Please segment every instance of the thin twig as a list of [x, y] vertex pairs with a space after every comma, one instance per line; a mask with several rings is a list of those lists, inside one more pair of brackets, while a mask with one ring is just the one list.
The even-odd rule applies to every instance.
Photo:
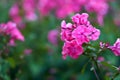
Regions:
[[94, 63], [92, 64], [93, 68], [93, 71], [97, 79], [97, 80], [101, 80], [100, 79], [94, 67]]

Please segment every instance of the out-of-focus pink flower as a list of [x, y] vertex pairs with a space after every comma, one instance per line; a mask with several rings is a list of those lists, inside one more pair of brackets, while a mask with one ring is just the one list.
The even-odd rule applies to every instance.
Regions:
[[66, 59], [66, 56], [69, 56], [75, 59], [79, 57], [83, 52], [83, 49], [81, 45], [78, 45], [76, 41], [74, 40], [70, 41], [72, 42], [65, 42], [63, 47], [62, 56], [63, 54], [63, 59]]
[[114, 15], [114, 19], [113, 19], [116, 26], [120, 26], [120, 11], [117, 11]]
[[19, 9], [17, 4], [14, 4], [11, 8], [9, 13], [11, 17], [12, 16], [20, 14], [19, 13]]
[[97, 15], [97, 19], [99, 24], [102, 25], [103, 25], [103, 19], [105, 15], [106, 15], [108, 11], [108, 7], [109, 7], [107, 3], [107, 0], [88, 0], [86, 5], [85, 6], [86, 10], [89, 12], [95, 12]]
[[[22, 0], [22, 4], [21, 5], [23, 6], [21, 6], [16, 3], [12, 6], [9, 12], [10, 16], [12, 20], [13, 21], [19, 25], [21, 27], [25, 27], [20, 24], [23, 24], [22, 19], [22, 17], [25, 16], [25, 19], [29, 21], [35, 21], [37, 19], [37, 15], [35, 13], [36, 5], [37, 7], [35, 0]], [[21, 12], [19, 11], [22, 11], [22, 15], [24, 16], [21, 16], [20, 14]], [[21, 7], [21, 8], [20, 9], [20, 7]]]
[[98, 57], [98, 61], [102, 62], [103, 60], [104, 62], [104, 57], [100, 56]]
[[56, 4], [57, 6], [56, 1], [57, 0], [39, 0], [38, 5], [38, 9], [42, 15], [46, 16], [47, 15], [55, 8], [56, 8]]
[[36, 14], [32, 12], [26, 12], [26, 15], [25, 16], [28, 21], [35, 21], [37, 18]]
[[[81, 8], [85, 7], [86, 11], [91, 12], [95, 12], [97, 16], [98, 23], [101, 25], [103, 24], [103, 19], [106, 14], [108, 10], [108, 6], [109, 8], [108, 3], [110, 1], [106, 0], [22, 0], [21, 9], [19, 8], [17, 4], [13, 5], [11, 9], [10, 10], [10, 16], [13, 16], [11, 17], [14, 21], [16, 20], [21, 20], [20, 18], [22, 17], [19, 15], [19, 11], [23, 11], [24, 13], [25, 18], [30, 21], [33, 21], [37, 19], [36, 17], [37, 17], [36, 13], [35, 13], [37, 9], [39, 13], [40, 11], [40, 15], [44, 16], [48, 16], [50, 13], [55, 14], [57, 18], [62, 19], [67, 17], [68, 16], [72, 15], [72, 14], [80, 12], [82, 10]], [[19, 21], [15, 21], [17, 22]]]
[[36, 16], [35, 11], [36, 5], [35, 0], [23, 0], [23, 8], [25, 12], [25, 16], [28, 21], [35, 21], [37, 18], [37, 14]]
[[16, 46], [15, 41], [14, 39], [10, 39], [9, 43], [7, 44], [11, 46]]
[[78, 56], [82, 54], [83, 52], [82, 44], [83, 45], [85, 43], [87, 43], [91, 41], [91, 40], [95, 41], [99, 38], [100, 34], [100, 31], [91, 25], [89, 21], [88, 20], [88, 15], [87, 13], [83, 13], [81, 14], [77, 14], [72, 17], [72, 21], [73, 23], [74, 24], [70, 23], [65, 24], [67, 23], [63, 20], [61, 23], [61, 39], [65, 42], [63, 48], [62, 54], [64, 59], [65, 59], [67, 55], [75, 59], [79, 57]]
[[32, 49], [25, 49], [24, 52], [25, 55], [28, 55], [32, 53]]
[[49, 30], [48, 37], [48, 41], [54, 45], [57, 45], [58, 43], [58, 35], [59, 31], [55, 29], [50, 31]]
[[56, 14], [58, 18], [64, 18], [70, 15], [71, 14], [76, 13], [74, 12], [79, 12], [81, 8], [81, 7], [77, 2], [77, 0], [76, 1], [70, 0], [63, 0], [65, 1], [58, 0], [58, 3], [55, 4], [59, 4], [57, 6], [58, 8], [56, 10]]
[[18, 4], [14, 4], [10, 9], [9, 14], [12, 20], [18, 24], [20, 24], [22, 21], [22, 19], [19, 14], [19, 8]]
[[9, 45], [13, 45], [11, 46], [15, 45], [15, 42], [13, 41], [17, 40], [24, 41], [24, 37], [18, 29], [17, 30], [16, 23], [10, 22], [9, 22], [5, 24], [0, 24], [1, 28], [3, 28], [3, 33], [5, 33], [5, 34], [10, 36], [10, 40]]
[[7, 25], [7, 28], [6, 33], [11, 36], [12, 39], [16, 39], [19, 40], [24, 41], [24, 37], [23, 36], [17, 28], [15, 23], [11, 22], [9, 22], [5, 25]]
[[118, 38], [116, 42], [115, 42], [113, 46], [109, 46], [108, 48], [112, 50], [115, 55], [116, 56], [120, 56], [120, 38]]
[[116, 17], [115, 19], [114, 17], [114, 23], [116, 26], [120, 26], [120, 17]]

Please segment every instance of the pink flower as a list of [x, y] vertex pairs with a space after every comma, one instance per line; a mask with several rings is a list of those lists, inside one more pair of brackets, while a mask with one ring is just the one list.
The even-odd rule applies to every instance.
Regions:
[[120, 56], [120, 38], [118, 38], [116, 42], [115, 42], [113, 46], [109, 46], [108, 48], [112, 50], [115, 55], [116, 56]]
[[100, 42], [100, 48], [108, 48], [110, 44], [108, 43], [106, 43]]
[[87, 35], [84, 34], [88, 32], [86, 32], [87, 30], [86, 31], [87, 27], [83, 25], [81, 25], [79, 26], [75, 29], [74, 29], [72, 33], [72, 37], [75, 38], [78, 43], [78, 44], [82, 45], [84, 43], [88, 43], [89, 41], [89, 37], [88, 39]]
[[14, 16], [19, 14], [19, 9], [17, 4], [14, 4], [11, 8], [9, 12], [10, 16]]
[[100, 30], [95, 28], [96, 27], [89, 26], [89, 30], [90, 32], [89, 36], [90, 40], [97, 41], [95, 40], [99, 39], [100, 34]]
[[1, 24], [1, 28], [3, 28], [3, 33], [5, 33], [5, 34], [10, 36], [10, 40], [9, 44], [13, 46], [14, 44], [15, 46], [15, 42], [13, 41], [17, 40], [24, 41], [24, 37], [21, 33], [17, 28], [15, 23], [11, 22], [9, 22], [5, 24]]
[[15, 41], [14, 39], [10, 39], [9, 43], [7, 44], [11, 46], [16, 46]]
[[62, 27], [61, 32], [61, 39], [64, 41], [68, 41], [72, 40], [72, 35], [71, 37], [72, 31], [72, 24], [71, 23], [65, 24], [67, 23], [63, 20], [61, 23], [61, 29]]
[[73, 23], [74, 24], [70, 23], [65, 24], [67, 23], [63, 20], [61, 23], [61, 37], [62, 41], [64, 41], [65, 42], [63, 48], [62, 54], [64, 59], [65, 59], [67, 55], [73, 58], [79, 58], [77, 57], [83, 53], [83, 49], [82, 46], [84, 43], [88, 43], [92, 40], [95, 41], [99, 38], [100, 34], [100, 31], [91, 25], [89, 21], [88, 20], [88, 14], [86, 13], [82, 13], [84, 14], [76, 14], [76, 15], [72, 17], [72, 21]]
[[58, 43], [58, 32], [59, 34], [58, 30], [54, 29], [54, 30], [49, 31], [48, 36], [48, 41], [54, 45], [57, 45]]
[[24, 52], [24, 54], [28, 55], [32, 53], [32, 49], [25, 49]]
[[102, 62], [103, 60], [104, 62], [104, 57], [100, 56], [98, 57], [98, 61]]
[[18, 24], [20, 24], [22, 21], [22, 19], [20, 15], [19, 14], [19, 10], [20, 12], [18, 4], [14, 4], [10, 9], [9, 14], [12, 20]]
[[39, 0], [38, 3], [38, 10], [41, 12], [39, 13], [45, 16], [49, 14], [51, 10], [52, 11], [55, 7], [56, 8], [57, 3], [56, 5], [56, 0]]
[[97, 15], [97, 19], [99, 24], [102, 25], [103, 25], [103, 19], [106, 14], [107, 14], [109, 6], [108, 5], [107, 0], [88, 0], [85, 6], [86, 10], [89, 12], [95, 12]]
[[23, 36], [17, 28], [15, 23], [11, 22], [9, 22], [5, 25], [7, 25], [7, 28], [6, 33], [10, 35], [12, 39], [16, 39], [19, 40], [24, 41], [24, 37]]
[[75, 24], [80, 25], [86, 25], [86, 26], [90, 25], [90, 22], [88, 20], [89, 15], [86, 13], [82, 13], [81, 15], [79, 14], [74, 15], [72, 18], [72, 20]]
[[26, 12], [25, 16], [28, 21], [35, 21], [37, 19], [37, 15], [33, 12]]
[[34, 0], [23, 0], [23, 8], [25, 12], [25, 16], [28, 21], [35, 21], [37, 19], [37, 15], [35, 13], [35, 9], [36, 5]]
[[75, 59], [79, 57], [83, 52], [83, 50], [82, 46], [78, 45], [76, 41], [74, 40], [70, 41], [72, 42], [65, 42], [63, 47], [62, 56], [63, 54], [63, 59], [66, 59], [66, 56], [69, 56]]

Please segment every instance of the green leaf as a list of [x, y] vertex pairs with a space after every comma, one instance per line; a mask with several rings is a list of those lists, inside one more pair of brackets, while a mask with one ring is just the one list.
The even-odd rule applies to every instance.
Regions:
[[115, 65], [114, 67], [113, 65], [106, 62], [101, 62], [101, 64], [115, 71], [118, 71], [118, 69]]
[[12, 58], [7, 58], [7, 60], [12, 68], [14, 68], [16, 64], [14, 59]]

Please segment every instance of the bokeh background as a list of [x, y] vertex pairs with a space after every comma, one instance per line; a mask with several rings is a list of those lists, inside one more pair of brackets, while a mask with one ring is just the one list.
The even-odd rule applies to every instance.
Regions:
[[[116, 39], [120, 37], [120, 1], [118, 0], [110, 0], [105, 2], [109, 5], [109, 9], [104, 17], [104, 25], [100, 25], [97, 21], [96, 18], [96, 14], [98, 13], [90, 12], [86, 11], [85, 8], [81, 7], [82, 8], [81, 10], [76, 12], [72, 12], [68, 15], [65, 17], [60, 18], [55, 15], [55, 9], [51, 10], [50, 10], [48, 14], [43, 13], [43, 15], [36, 7], [34, 12], [37, 16], [32, 16], [32, 18], [28, 18], [27, 20], [24, 7], [25, 6], [29, 8], [29, 4], [23, 5], [23, 4], [25, 0], [0, 0], [0, 23], [7, 23], [5, 22], [11, 21], [15, 22], [18, 19], [13, 20], [13, 15], [11, 18], [10, 13], [10, 9], [11, 9], [13, 5], [17, 3], [19, 7], [19, 15], [21, 18], [21, 22], [17, 21], [18, 28], [21, 32], [25, 38], [25, 42], [17, 41], [16, 42], [17, 46], [10, 46], [8, 47], [8, 51], [3, 54], [0, 54], [0, 80], [97, 80], [94, 73], [90, 70], [91, 66], [87, 57], [83, 55], [82, 55], [77, 59], [72, 59], [69, 57], [65, 60], [62, 59], [62, 55], [61, 54], [63, 43], [60, 39], [60, 25], [62, 20], [66, 20], [67, 22], [71, 22], [71, 16], [75, 14], [76, 13], [83, 13], [87, 12], [89, 15], [89, 19], [94, 27], [95, 27], [101, 30], [101, 35], [99, 39], [93, 44], [96, 48], [99, 47], [99, 41], [108, 42], [112, 45], [116, 40]], [[107, 50], [108, 51], [103, 51], [100, 56], [104, 57], [105, 61], [109, 62], [113, 65], [119, 67], [120, 63], [120, 58], [115, 56], [114, 55], [111, 51]], [[101, 69], [105, 77], [101, 76], [103, 80], [110, 80], [109, 75], [111, 75], [112, 70], [109, 70]], [[3, 49], [4, 41], [3, 39], [7, 39], [5, 37], [1, 36], [0, 37], [0, 50], [2, 50]], [[43, 5], [45, 0], [41, 0], [40, 4]], [[116, 80], [120, 80], [120, 76], [119, 76], [114, 79]], [[63, 7], [63, 12], [61, 13], [67, 13], [67, 12]], [[52, 40], [48, 37], [52, 35], [53, 42], [50, 41]], [[28, 2], [27, 1], [32, 3], [31, 0], [26, 0], [26, 4]], [[50, 7], [46, 7], [42, 10], [46, 9], [46, 10]], [[50, 33], [51, 30], [53, 30], [53, 33]], [[63, 4], [63, 6], [67, 5], [68, 4]], [[53, 2], [58, 0], [52, 0]], [[47, 4], [48, 6], [52, 4]], [[38, 1], [40, 0], [36, 0], [34, 1]], [[58, 7], [53, 7], [56, 8]], [[54, 40], [55, 37], [55, 42]]]

